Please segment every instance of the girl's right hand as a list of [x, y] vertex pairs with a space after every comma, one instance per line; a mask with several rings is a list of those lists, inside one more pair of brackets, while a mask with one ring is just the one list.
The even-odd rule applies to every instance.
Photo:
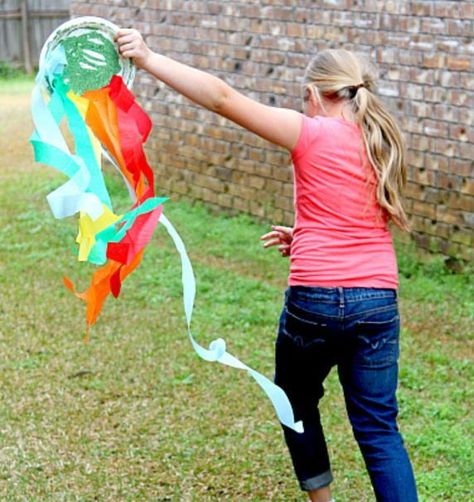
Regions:
[[144, 41], [140, 32], [134, 29], [120, 29], [116, 35], [115, 40], [118, 46], [118, 49], [123, 58], [132, 58], [136, 66], [143, 69], [146, 65], [148, 59], [152, 53]]
[[293, 237], [293, 228], [289, 227], [279, 226], [272, 226], [272, 231], [268, 233], [261, 236], [259, 240], [265, 241], [262, 247], [267, 248], [273, 246], [278, 246], [278, 250], [282, 257], [288, 257], [290, 254], [290, 248]]

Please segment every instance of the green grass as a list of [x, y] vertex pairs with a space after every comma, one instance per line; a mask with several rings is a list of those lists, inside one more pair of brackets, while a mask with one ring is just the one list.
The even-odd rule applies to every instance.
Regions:
[[[252, 379], [242, 372], [198, 359], [187, 338], [182, 305], [179, 258], [163, 228], [159, 228], [140, 267], [125, 281], [120, 299], [107, 301], [88, 345], [83, 344], [84, 306], [61, 285], [65, 273], [84, 288], [93, 267], [76, 262], [74, 254], [75, 218], [59, 222], [52, 217], [44, 197], [64, 180], [50, 169], [33, 164], [26, 140], [30, 133], [27, 105], [31, 82], [11, 102], [12, 85], [0, 84], [0, 123], [8, 118], [12, 123], [3, 129], [0, 147], [6, 152], [0, 172], [0, 389], [0, 499], [10, 501], [142, 501], [220, 500], [283, 501], [305, 500], [294, 478], [289, 458], [274, 411]], [[442, 257], [422, 255], [412, 247], [397, 243], [401, 279], [400, 296], [402, 335], [399, 394], [400, 426], [413, 462], [422, 501], [467, 500], [472, 493], [472, 382], [472, 356], [473, 288], [469, 272], [454, 275], [445, 269]], [[269, 228], [246, 217], [213, 216], [205, 207], [172, 200], [166, 203], [166, 212], [186, 242], [199, 284], [192, 332], [203, 346], [219, 336], [227, 341], [229, 351], [271, 378], [273, 369], [273, 345], [289, 263], [274, 252], [262, 249], [257, 238]], [[334, 494], [337, 501], [373, 501], [367, 475], [347, 420], [335, 371], [328, 378], [321, 410], [335, 475]], [[112, 174], [108, 181], [117, 204], [126, 205], [125, 192]]]
[[0, 60], [0, 92], [11, 93], [15, 94], [29, 92], [31, 87], [34, 76], [26, 74], [23, 69], [15, 67], [5, 62]]

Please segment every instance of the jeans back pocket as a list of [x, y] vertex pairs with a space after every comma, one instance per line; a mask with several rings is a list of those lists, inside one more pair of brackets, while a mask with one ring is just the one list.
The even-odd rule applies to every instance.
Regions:
[[400, 318], [396, 303], [393, 307], [381, 309], [363, 314], [360, 318], [354, 321], [354, 325], [356, 342], [356, 356], [360, 363], [365, 366], [374, 367], [383, 367], [396, 363], [399, 356], [399, 344]]
[[289, 338], [296, 347], [301, 348], [306, 348], [323, 344], [327, 341], [327, 337], [329, 330], [329, 320], [314, 313], [310, 313], [303, 310], [293, 303], [287, 303], [284, 309], [282, 321], [280, 325], [280, 331], [282, 336]]

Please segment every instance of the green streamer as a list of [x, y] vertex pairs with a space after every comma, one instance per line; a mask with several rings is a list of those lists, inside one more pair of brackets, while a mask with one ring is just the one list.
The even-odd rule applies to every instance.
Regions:
[[97, 31], [85, 33], [81, 35], [68, 37], [61, 42], [65, 52], [67, 63], [64, 73], [64, 80], [75, 93], [81, 95], [88, 90], [95, 90], [108, 85], [113, 75], [117, 74], [120, 70], [120, 65], [116, 47], [112, 41]]

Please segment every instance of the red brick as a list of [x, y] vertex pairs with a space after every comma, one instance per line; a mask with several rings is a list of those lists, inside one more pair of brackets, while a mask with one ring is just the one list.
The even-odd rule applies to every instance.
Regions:
[[410, 150], [407, 155], [407, 161], [410, 166], [423, 167], [424, 167], [425, 164], [424, 159], [424, 154], [425, 153], [414, 150]]
[[464, 142], [469, 141], [474, 144], [474, 128], [459, 124], [449, 126], [450, 139], [457, 140]]
[[464, 179], [462, 184], [461, 193], [466, 194], [472, 196], [474, 196], [474, 179], [470, 178], [471, 179]]
[[305, 27], [303, 24], [299, 23], [290, 23], [286, 24], [286, 32], [288, 36], [293, 37], [304, 37], [305, 35]]
[[250, 202], [250, 213], [255, 216], [262, 218], [265, 216], [265, 206], [258, 202], [258, 201], [253, 200], [251, 201]]
[[453, 256], [460, 258], [465, 261], [465, 262], [470, 263], [474, 260], [474, 247], [472, 246], [461, 246], [457, 252], [457, 253], [453, 254]]
[[415, 172], [414, 181], [423, 185], [436, 186], [437, 172], [429, 169], [421, 168], [422, 169], [417, 169]]
[[454, 158], [449, 160], [449, 169], [451, 173], [466, 177], [474, 177], [474, 166], [472, 160]]
[[226, 208], [230, 208], [233, 207], [232, 196], [226, 193], [218, 193], [217, 196], [217, 203], [221, 206]]
[[426, 68], [443, 68], [446, 66], [444, 54], [436, 53], [432, 53], [434, 54], [427, 54], [423, 55], [423, 59], [422, 66]]
[[233, 208], [234, 208], [240, 211], [248, 212], [249, 208], [249, 202], [246, 200], [241, 199], [237, 197], [234, 197], [233, 202]]
[[424, 191], [424, 187], [422, 186], [418, 183], [408, 182], [404, 192], [406, 197], [408, 197], [421, 200], [422, 199], [422, 195]]
[[410, 4], [410, 14], [418, 16], [429, 16], [433, 15], [434, 9], [434, 2], [418, 1], [412, 1]]
[[292, 172], [290, 168], [288, 167], [273, 167], [272, 172], [272, 174], [273, 178], [282, 181], [291, 181], [292, 179]]
[[450, 70], [463, 71], [467, 71], [472, 68], [471, 67], [471, 59], [467, 57], [458, 57], [448, 56], [447, 59], [447, 66]]
[[280, 208], [286, 210], [292, 210], [293, 208], [293, 202], [291, 198], [285, 197], [277, 197], [275, 200], [275, 207]]
[[459, 5], [459, 17], [463, 19], [469, 19], [473, 20], [474, 18], [474, 5], [472, 2], [468, 1], [469, 2], [463, 2], [463, 3]]
[[463, 230], [455, 231], [452, 233], [451, 240], [454, 242], [460, 243], [461, 245], [472, 248], [473, 244], [473, 235], [472, 230], [468, 229]]
[[463, 194], [459, 192], [449, 192], [449, 196], [447, 204], [450, 208], [454, 209], [458, 209], [463, 211], [467, 214], [474, 214], [474, 196], [470, 196]]
[[416, 214], [434, 219], [436, 216], [436, 206], [435, 204], [420, 202], [422, 201], [414, 201], [413, 206], [413, 213]]
[[260, 190], [264, 188], [266, 182], [265, 178], [264, 178], [260, 176], [249, 176], [248, 179], [249, 186], [258, 190]]

